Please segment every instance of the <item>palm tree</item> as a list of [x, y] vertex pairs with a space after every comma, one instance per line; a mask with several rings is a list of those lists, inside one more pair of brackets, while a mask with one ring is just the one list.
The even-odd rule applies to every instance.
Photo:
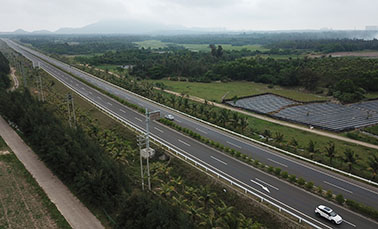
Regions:
[[172, 95], [169, 97], [169, 100], [171, 104], [172, 107], [175, 107], [176, 100], [176, 96]]
[[164, 197], [165, 198], [170, 197], [172, 192], [176, 191], [175, 190], [174, 186], [173, 186], [168, 183], [163, 183], [160, 188], [159, 187], [158, 193]]
[[351, 172], [353, 164], [355, 164], [357, 162], [357, 158], [354, 151], [353, 151], [349, 148], [347, 148], [344, 152], [345, 157], [344, 158], [344, 162], [346, 162], [348, 166], [348, 171]]
[[203, 210], [203, 207], [199, 208], [192, 202], [191, 203], [188, 207], [187, 213], [191, 216], [192, 222], [195, 222], [196, 220], [196, 218], [201, 218]]
[[239, 227], [241, 228], [256, 229], [261, 227], [261, 225], [257, 223], [254, 223], [252, 219], [250, 218], [245, 217], [242, 213], [239, 213]]
[[216, 208], [218, 209], [216, 209], [220, 217], [219, 218], [217, 221], [220, 223], [225, 223], [224, 220], [229, 217], [233, 217], [233, 215], [234, 207], [229, 207], [221, 200], [220, 199], [221, 204], [222, 205]]
[[226, 125], [227, 120], [228, 122], [228, 110], [224, 109], [221, 109], [220, 115], [218, 119], [219, 121], [222, 125], [224, 128]]
[[206, 209], [207, 209], [209, 204], [213, 204], [214, 203], [213, 199], [216, 198], [217, 194], [215, 192], [211, 192], [211, 191], [208, 186], [201, 186], [198, 191], [199, 193], [199, 200], [203, 201], [204, 207]]
[[234, 112], [232, 114], [232, 121], [233, 127], [235, 130], [238, 125], [239, 121], [239, 117], [238, 113]]
[[330, 159], [330, 163], [332, 166], [332, 160], [335, 156], [336, 153], [335, 146], [334, 142], [330, 141], [330, 143], [329, 141], [326, 147], [325, 145], [325, 149], [327, 153], [327, 155]]
[[244, 133], [244, 131], [248, 126], [249, 125], [247, 117], [242, 117], [240, 120], [240, 125], [242, 133]]
[[373, 175], [372, 180], [374, 180], [377, 174], [378, 168], [378, 157], [375, 155], [373, 153], [371, 157], [370, 157], [368, 162], [369, 166], [368, 170], [373, 172], [372, 173]]
[[205, 227], [204, 228], [214, 229], [218, 228], [217, 225], [217, 221], [214, 210], [210, 208], [209, 213], [205, 214], [202, 215], [202, 218], [206, 218], [198, 225]]

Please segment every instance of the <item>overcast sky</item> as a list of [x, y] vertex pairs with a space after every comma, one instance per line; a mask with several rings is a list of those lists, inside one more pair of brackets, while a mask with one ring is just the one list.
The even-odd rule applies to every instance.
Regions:
[[30, 31], [46, 29], [54, 31], [62, 27], [81, 27], [101, 20], [118, 19], [129, 19], [160, 23], [168, 25], [180, 25], [188, 27], [200, 27], [223, 28], [230, 30], [277, 30], [300, 29], [318, 29], [326, 27], [336, 29], [364, 29], [366, 25], [378, 25], [378, 0], [1, 0], [0, 15], [0, 31], [13, 31], [20, 28]]

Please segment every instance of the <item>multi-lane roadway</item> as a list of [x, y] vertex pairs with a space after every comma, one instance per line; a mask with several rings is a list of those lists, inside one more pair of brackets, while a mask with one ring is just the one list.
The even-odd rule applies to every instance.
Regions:
[[[331, 190], [335, 193], [342, 193], [345, 197], [357, 200], [366, 204], [376, 207], [378, 206], [378, 192], [376, 188], [350, 179], [281, 154], [225, 132], [159, 105], [134, 94], [103, 81], [63, 63], [30, 49], [21, 46], [6, 39], [9, 46], [21, 53], [54, 77], [88, 100], [119, 119], [143, 130], [145, 125], [143, 116], [92, 88], [59, 69], [60, 68], [108, 92], [128, 101], [151, 110], [160, 110], [162, 115], [173, 114], [180, 125], [191, 129], [215, 141], [221, 142], [225, 145], [235, 149], [269, 165], [279, 167], [288, 172], [311, 181], [327, 190]], [[368, 219], [338, 206], [325, 200], [251, 167], [204, 145], [186, 136], [180, 134], [158, 123], [152, 123], [150, 128], [153, 136], [181, 152], [202, 163], [233, 180], [239, 184], [261, 195], [279, 205], [292, 211], [322, 228], [335, 227], [328, 222], [315, 216], [313, 211], [317, 205], [322, 204], [330, 206], [342, 215], [345, 221], [342, 225], [336, 226], [342, 228], [352, 227], [365, 228], [377, 228], [378, 224]]]

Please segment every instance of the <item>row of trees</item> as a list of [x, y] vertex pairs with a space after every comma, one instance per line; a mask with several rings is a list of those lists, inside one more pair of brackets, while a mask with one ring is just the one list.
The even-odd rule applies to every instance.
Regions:
[[369, 40], [363, 39], [322, 39], [316, 40], [313, 39], [309, 40], [291, 40], [274, 43], [267, 46], [272, 48], [291, 49], [295, 49], [310, 50], [327, 53], [334, 52], [354, 51], [367, 50], [378, 50], [378, 40], [376, 39]]
[[3, 54], [3, 53], [0, 52], [0, 89], [4, 89], [9, 87], [10, 85], [10, 80], [8, 76], [9, 72], [10, 72], [9, 63], [8, 61]]

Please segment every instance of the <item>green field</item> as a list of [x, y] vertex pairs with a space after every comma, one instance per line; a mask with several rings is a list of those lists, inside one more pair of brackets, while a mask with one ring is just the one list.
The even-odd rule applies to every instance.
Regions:
[[275, 86], [269, 89], [267, 84], [258, 83], [250, 82], [235, 82], [223, 83], [219, 82], [207, 83], [189, 82], [185, 82], [165, 80], [151, 80], [151, 82], [157, 83], [155, 82], [164, 83], [167, 87], [167, 89], [177, 92], [199, 97], [210, 101], [214, 101], [221, 102], [222, 97], [227, 93], [226, 99], [230, 99], [235, 96], [240, 97], [260, 94], [268, 92], [283, 96], [299, 101], [307, 102], [311, 101], [328, 100], [326, 96], [312, 94], [299, 91], [295, 88], [292, 89]]
[[[136, 44], [140, 47], [147, 48], [156, 49], [163, 48], [167, 47], [168, 44], [174, 44], [172, 43], [162, 42], [158, 40], [144, 40], [146, 41], [137, 42], [133, 42]], [[241, 50], [243, 49], [252, 50], [266, 51], [270, 49], [263, 48], [261, 45], [249, 45], [237, 46], [233, 46], [229, 44], [220, 44], [224, 50]], [[209, 44], [175, 44], [181, 46], [182, 46], [190, 50], [197, 51], [210, 51]]]

